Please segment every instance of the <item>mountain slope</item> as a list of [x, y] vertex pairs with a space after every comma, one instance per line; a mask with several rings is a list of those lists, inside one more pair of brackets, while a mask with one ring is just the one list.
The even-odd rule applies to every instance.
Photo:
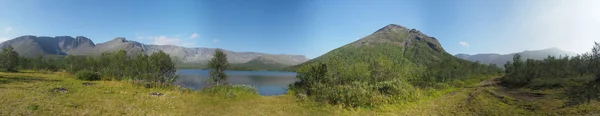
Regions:
[[[74, 38], [69, 36], [62, 36], [50, 37], [26, 35], [27, 36], [22, 36], [0, 43], [1, 48], [9, 46], [13, 46], [18, 53], [22, 56], [29, 57], [34, 57], [42, 55], [46, 56], [51, 55], [63, 56], [66, 55], [100, 55], [104, 52], [108, 52], [120, 50], [125, 50], [130, 55], [135, 55], [139, 53], [151, 54], [161, 50], [170, 55], [175, 59], [182, 63], [193, 63], [200, 64], [208, 62], [213, 56], [215, 49], [209, 48], [187, 48], [179, 46], [167, 45], [147, 45], [134, 41], [130, 41], [122, 37], [118, 37], [112, 40], [102, 43], [96, 44], [91, 40], [82, 36], [78, 36]], [[295, 65], [304, 62], [308, 60], [305, 56], [301, 55], [269, 54], [250, 52], [237, 52], [224, 50], [230, 63], [245, 63], [255, 58], [262, 56], [271, 58], [274, 60], [286, 65]]]
[[445, 59], [451, 58], [449, 59], [460, 61], [449, 54], [441, 47], [441, 45], [436, 38], [428, 36], [415, 29], [409, 29], [399, 25], [391, 24], [382, 28], [370, 35], [351, 43], [333, 50], [323, 55], [296, 66], [288, 68], [288, 70], [294, 70], [304, 65], [328, 62], [329, 59], [336, 58], [343, 58], [342, 63], [350, 64], [355, 63], [364, 62], [368, 63], [373, 61], [377, 56], [383, 56], [392, 60], [394, 64], [401, 65], [404, 67], [412, 67], [409, 70], [420, 68], [435, 64]]
[[306, 94], [308, 98], [317, 102], [321, 102], [348, 107], [376, 107], [383, 104], [406, 103], [429, 97], [446, 89], [454, 87], [463, 87], [490, 77], [501, 72], [500, 68], [480, 64], [457, 58], [446, 52], [437, 39], [426, 35], [415, 29], [408, 29], [398, 25], [390, 24], [369, 35], [356, 41], [333, 50], [323, 55], [296, 66], [291, 67], [287, 70], [294, 70], [298, 72], [299, 81], [289, 86], [291, 91], [298, 95]]
[[258, 57], [253, 59], [245, 63], [241, 64], [232, 64], [232, 67], [243, 69], [263, 70], [279, 70], [286, 67], [294, 65], [292, 64], [285, 64], [280, 61], [276, 61], [279, 59], [269, 56], [260, 56]]
[[574, 56], [577, 54], [575, 53], [566, 51], [558, 49], [559, 48], [549, 48], [547, 49], [537, 50], [518, 52], [519, 53], [503, 54], [505, 55], [491, 53], [485, 54], [477, 54], [473, 55], [463, 54], [458, 54], [454, 56], [456, 57], [474, 62], [477, 61], [481, 63], [488, 64], [494, 64], [498, 66], [502, 66], [508, 61], [512, 61], [513, 56], [516, 54], [520, 54], [523, 60], [524, 59], [532, 59], [541, 60], [549, 56], [553, 56], [558, 57], [563, 56]]
[[48, 54], [57, 55], [65, 55], [70, 53], [74, 53], [82, 51], [88, 51], [92, 49], [95, 45], [90, 39], [80, 36], [78, 36], [75, 38], [68, 36], [45, 37], [41, 36], [39, 37], [29, 35], [23, 36], [10, 40], [4, 42], [0, 44], [1, 49], [10, 45], [15, 48], [15, 49], [20, 55], [28, 57], [32, 57], [42, 55], [50, 55]]

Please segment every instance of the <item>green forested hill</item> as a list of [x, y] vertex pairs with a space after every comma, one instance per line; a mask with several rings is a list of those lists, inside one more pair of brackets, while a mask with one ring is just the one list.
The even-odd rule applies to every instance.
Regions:
[[276, 61], [267, 57], [263, 57], [261, 56], [242, 64], [238, 64], [234, 65], [234, 66], [246, 68], [258, 70], [281, 70], [281, 69], [286, 67], [289, 66]]
[[410, 29], [394, 24], [390, 24], [363, 38], [351, 43], [333, 50], [321, 56], [298, 65], [286, 68], [289, 70], [298, 72], [298, 77], [301, 81], [293, 84], [290, 88], [296, 95], [305, 96], [316, 101], [351, 107], [374, 106], [384, 104], [415, 101], [429, 96], [433, 96], [446, 89], [457, 87], [461, 87], [484, 80], [492, 75], [498, 74], [502, 71], [496, 66], [477, 63], [457, 58], [446, 52], [436, 38], [428, 36], [415, 29]]
[[[290, 66], [277, 61], [276, 60], [278, 59], [270, 57], [260, 56], [258, 57], [253, 59], [245, 63], [233, 63], [229, 64], [228, 70], [281, 70], [286, 67]], [[181, 63], [176, 65], [177, 68], [186, 69], [207, 69], [207, 64], [199, 63]]]
[[410, 29], [394, 24], [390, 24], [367, 36], [354, 42], [333, 50], [323, 55], [301, 64], [290, 67], [287, 70], [295, 70], [302, 66], [318, 63], [325, 63], [332, 58], [339, 58], [341, 63], [355, 64], [362, 62], [368, 63], [371, 62], [379, 56], [388, 58], [395, 64], [404, 67], [411, 67], [408, 69], [420, 69], [437, 64], [445, 60], [450, 60], [454, 62], [464, 63], [468, 63], [467, 61], [455, 58], [444, 50], [436, 38], [428, 36], [415, 29]]

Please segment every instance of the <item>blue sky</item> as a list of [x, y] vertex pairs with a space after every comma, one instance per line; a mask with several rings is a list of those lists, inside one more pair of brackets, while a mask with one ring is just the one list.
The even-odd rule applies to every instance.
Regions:
[[247, 51], [277, 54], [298, 54], [313, 58], [370, 34], [387, 24], [397, 24], [417, 29], [430, 36], [436, 37], [450, 54], [465, 53], [471, 54], [480, 53], [507, 53], [556, 47], [566, 50], [581, 53], [589, 50], [595, 41], [600, 41], [600, 7], [600, 2], [592, 0], [457, 0], [450, 1], [444, 0], [302, 0], [295, 1], [277, 0], [195, 0], [25, 0], [1, 0], [0, 8], [0, 42], [23, 35], [52, 36], [66, 35], [73, 36], [85, 36], [97, 43], [108, 41], [116, 37], [122, 37], [147, 44], [176, 45], [192, 47], [222, 48], [235, 51]]

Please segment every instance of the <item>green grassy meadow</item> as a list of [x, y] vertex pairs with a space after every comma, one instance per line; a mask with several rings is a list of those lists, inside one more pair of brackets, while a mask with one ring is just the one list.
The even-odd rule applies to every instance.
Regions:
[[[497, 85], [495, 79], [491, 79], [463, 88], [454, 88], [437, 91], [438, 95], [424, 98], [414, 102], [398, 104], [385, 105], [373, 108], [346, 108], [308, 101], [299, 100], [292, 95], [268, 96], [248, 95], [231, 98], [226, 98], [216, 95], [174, 87], [160, 88], [145, 88], [126, 81], [83, 81], [75, 79], [73, 75], [63, 72], [22, 71], [18, 73], [10, 73], [0, 72], [0, 115], [210, 115], [228, 115], [232, 116], [247, 115], [279, 115], [283, 116], [298, 115], [306, 116], [325, 115], [419, 115], [547, 115], [573, 115], [596, 114], [600, 109], [600, 103], [596, 101], [590, 103], [566, 107], [562, 107], [566, 101], [563, 94], [564, 90], [559, 89], [551, 90], [509, 90]], [[151, 96], [155, 92], [163, 93], [163, 96]], [[95, 83], [95, 85], [84, 85], [85, 82]], [[65, 92], [55, 88], [65, 88]]]

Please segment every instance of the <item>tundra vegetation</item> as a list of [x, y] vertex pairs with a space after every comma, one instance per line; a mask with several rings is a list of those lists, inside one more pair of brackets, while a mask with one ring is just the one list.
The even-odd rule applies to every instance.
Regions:
[[[226, 75], [221, 74], [227, 65], [226, 60], [215, 57], [211, 66], [211, 77], [219, 83], [199, 91], [193, 91], [175, 86], [169, 84], [176, 78], [174, 65], [167, 54], [159, 52], [150, 55], [140, 54], [130, 57], [123, 51], [105, 53], [100, 56], [67, 56], [61, 59], [42, 58], [23, 58], [8, 48], [3, 49], [0, 60], [3, 65], [0, 75], [0, 104], [0, 115], [183, 115], [195, 114], [210, 115], [507, 115], [583, 115], [600, 113], [598, 81], [599, 45], [595, 44], [591, 52], [573, 57], [548, 58], [543, 60], [525, 60], [516, 55], [513, 61], [506, 64], [503, 72], [499, 67], [454, 58], [449, 55], [432, 55], [436, 57], [426, 57], [427, 52], [422, 52], [418, 55], [407, 55], [411, 50], [398, 49], [385, 45], [369, 46], [365, 49], [348, 48], [334, 51], [334, 55], [302, 65], [297, 70], [300, 81], [291, 85], [288, 94], [277, 96], [258, 96], [254, 87], [242, 85], [233, 86], [226, 83]], [[392, 52], [398, 50], [404, 52]]]
[[586, 53], [570, 57], [569, 56], [559, 57], [558, 58], [550, 56], [543, 60], [522, 59], [520, 55], [515, 55], [512, 62], [508, 62], [504, 65], [506, 76], [500, 80], [506, 87], [515, 88], [522, 88], [536, 90], [557, 90], [564, 89], [565, 98], [569, 100], [564, 106], [569, 106], [592, 102], [592, 100], [598, 100], [600, 96], [600, 66], [600, 43], [595, 43], [591, 51]]

